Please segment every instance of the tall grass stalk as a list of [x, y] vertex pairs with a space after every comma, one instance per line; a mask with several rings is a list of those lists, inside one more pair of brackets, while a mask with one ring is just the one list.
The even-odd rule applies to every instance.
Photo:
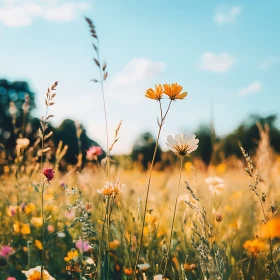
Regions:
[[[43, 172], [43, 159], [44, 153], [50, 150], [50, 148], [46, 148], [45, 145], [45, 140], [52, 135], [52, 131], [46, 135], [46, 131], [48, 127], [47, 122], [47, 120], [54, 116], [53, 115], [49, 115], [49, 107], [54, 105], [53, 99], [56, 95], [56, 93], [53, 93], [57, 86], [58, 82], [54, 82], [52, 86], [47, 90], [45, 101], [46, 109], [45, 115], [42, 118], [40, 122], [41, 127], [39, 129], [39, 136], [41, 139], [41, 149], [40, 153], [41, 157], [41, 172]], [[46, 182], [48, 182], [47, 178], [43, 178], [41, 193], [41, 208], [42, 230], [42, 244], [41, 265], [41, 280], [44, 278], [43, 275], [44, 266], [45, 258], [45, 227], [44, 206], [44, 196], [45, 186]]]
[[[101, 59], [99, 50], [100, 46], [99, 39], [97, 35], [95, 26], [92, 20], [87, 17], [85, 17], [90, 29], [91, 36], [96, 40], [96, 44], [93, 42], [93, 47], [97, 56], [97, 60], [96, 58], [93, 59], [96, 65], [99, 69], [99, 80], [95, 79], [92, 79], [93, 82], [99, 82], [101, 85], [102, 98], [105, 123], [106, 137], [106, 160], [107, 178], [110, 183], [110, 156], [108, 130], [107, 112], [106, 105], [104, 87], [104, 81], [107, 79], [108, 73], [106, 70], [108, 64], [104, 62], [101, 68]], [[102, 242], [104, 233], [105, 221], [102, 226], [99, 248], [98, 261], [97, 276], [100, 272], [100, 268], [102, 252]], [[108, 228], [107, 229], [107, 247], [108, 257], [107, 278], [109, 277], [110, 263], [109, 265], [110, 259], [110, 255], [108, 250], [110, 241], [110, 221], [106, 223]], [[105, 217], [107, 217], [108, 211], [110, 207], [110, 200], [107, 200], [106, 210]]]

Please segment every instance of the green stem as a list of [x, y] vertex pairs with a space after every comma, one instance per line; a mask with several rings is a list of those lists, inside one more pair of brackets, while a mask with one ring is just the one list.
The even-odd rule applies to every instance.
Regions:
[[44, 243], [45, 235], [45, 230], [44, 223], [45, 225], [44, 213], [44, 186], [45, 182], [43, 182], [41, 196], [41, 204], [42, 208], [41, 209], [42, 225], [42, 252], [41, 259], [42, 257], [41, 270], [41, 280], [43, 279], [44, 260], [45, 258], [45, 241]]
[[161, 121], [159, 124], [159, 129], [157, 137], [156, 144], [154, 151], [152, 160], [149, 173], [148, 185], [146, 195], [145, 205], [144, 209], [144, 213], [140, 238], [140, 243], [139, 248], [137, 254], [136, 260], [134, 268], [134, 279], [136, 276], [136, 272], [137, 266], [139, 259], [142, 247], [143, 239], [143, 235], [145, 223], [146, 214], [147, 210], [147, 205], [150, 187], [151, 177], [154, 165], [155, 159], [156, 154], [159, 143], [159, 139], [162, 127], [164, 123], [164, 121], [170, 108], [172, 101], [171, 99], [168, 106], [168, 107], [163, 117], [162, 116], [162, 109], [161, 104], [159, 101], [160, 105]]
[[110, 247], [110, 196], [107, 196], [106, 214], [107, 221], [106, 219], [107, 225], [107, 261], [107, 272], [106, 279], [110, 279]]
[[171, 246], [172, 240], [173, 231], [175, 219], [177, 206], [179, 192], [181, 179], [182, 170], [183, 162], [183, 156], [181, 156], [180, 168], [179, 175], [179, 179], [177, 189], [175, 205], [174, 210], [172, 222], [171, 231], [170, 235], [169, 244], [167, 250], [167, 254], [166, 259], [165, 266], [163, 274], [164, 277], [166, 272], [168, 260], [169, 258], [169, 254], [171, 250]]

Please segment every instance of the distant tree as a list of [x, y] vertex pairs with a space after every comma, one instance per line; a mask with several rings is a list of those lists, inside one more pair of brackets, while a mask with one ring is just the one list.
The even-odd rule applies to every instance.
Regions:
[[59, 141], [63, 141], [63, 145], [67, 145], [68, 149], [64, 159], [69, 163], [73, 164], [77, 163], [79, 153], [81, 152], [83, 156], [83, 160], [87, 159], [86, 158], [86, 151], [92, 146], [99, 146], [98, 143], [90, 139], [87, 135], [86, 131], [83, 126], [74, 121], [70, 119], [65, 119], [57, 129], [55, 129], [54, 138], [55, 145], [58, 145]]
[[255, 152], [258, 142], [260, 138], [259, 130], [257, 126], [258, 121], [262, 126], [267, 123], [269, 127], [270, 137], [270, 143], [272, 147], [276, 152], [280, 153], [280, 132], [275, 125], [275, 120], [276, 122], [277, 116], [275, 115], [271, 115], [266, 117], [262, 117], [258, 115], [252, 115], [244, 122], [232, 133], [228, 135], [223, 139], [222, 138], [221, 144], [219, 148], [218, 153], [223, 153], [226, 158], [232, 155], [236, 155], [241, 158], [241, 153], [238, 144], [239, 141], [248, 153], [252, 154]]
[[207, 125], [201, 125], [196, 131], [194, 134], [196, 135], [199, 140], [199, 146], [195, 153], [195, 155], [201, 158], [204, 163], [208, 166], [210, 163], [213, 150], [212, 143], [212, 136], [210, 127]]
[[[151, 133], [147, 132], [142, 134], [137, 138], [132, 150], [131, 157], [134, 162], [138, 162], [138, 163], [144, 170], [148, 170], [147, 169], [152, 160], [153, 155], [156, 144], [156, 140], [154, 138]], [[155, 162], [160, 162], [161, 158], [162, 151], [159, 145], [155, 158]]]
[[[2, 155], [3, 153], [11, 161], [15, 156], [15, 152], [16, 139], [20, 137], [27, 137], [30, 141], [30, 147], [34, 144], [38, 138], [38, 130], [40, 126], [40, 119], [32, 117], [31, 113], [35, 106], [35, 93], [30, 88], [27, 82], [22, 81], [10, 82], [4, 79], [0, 79], [0, 143], [2, 144], [0, 148], [1, 158], [0, 166], [4, 160]], [[53, 127], [49, 122], [49, 131], [53, 131], [53, 137], [47, 141], [53, 142], [56, 147], [61, 140], [64, 145], [68, 145], [68, 149], [64, 159], [67, 163], [76, 164], [77, 162], [79, 152], [81, 151], [84, 161], [86, 158], [86, 151], [92, 146], [99, 146], [96, 142], [92, 140], [87, 136], [86, 131], [82, 126], [78, 126], [73, 120], [68, 119], [63, 121], [61, 125], [57, 128]], [[53, 156], [49, 158], [54, 158], [54, 154]]]
[[35, 107], [35, 94], [30, 88], [27, 82], [22, 81], [10, 82], [4, 79], [0, 79], [0, 142], [3, 143], [7, 150], [9, 155], [15, 144], [16, 138], [20, 135], [25, 137], [26, 131], [26, 125], [30, 120], [31, 116], [30, 113]]

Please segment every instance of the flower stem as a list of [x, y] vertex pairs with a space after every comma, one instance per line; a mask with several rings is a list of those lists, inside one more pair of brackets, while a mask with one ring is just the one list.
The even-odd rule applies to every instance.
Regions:
[[41, 270], [41, 279], [43, 279], [44, 260], [45, 258], [45, 241], [44, 243], [45, 235], [45, 230], [44, 223], [45, 225], [44, 212], [44, 184], [45, 184], [43, 181], [41, 196], [41, 209], [42, 225], [42, 252], [41, 259], [42, 257]]
[[110, 279], [110, 201], [110, 196], [107, 196], [106, 214], [107, 221], [107, 265], [107, 272], [106, 279]]
[[143, 239], [143, 235], [145, 223], [146, 214], [147, 210], [147, 205], [150, 187], [151, 179], [151, 177], [154, 165], [156, 154], [158, 148], [160, 135], [164, 121], [170, 108], [172, 101], [171, 99], [170, 102], [166, 111], [163, 117], [162, 116], [162, 109], [161, 104], [159, 101], [160, 107], [161, 121], [159, 124], [159, 129], [158, 133], [155, 147], [151, 164], [149, 172], [148, 185], [146, 195], [145, 205], [144, 210], [144, 214], [142, 223], [142, 227], [141, 231], [139, 248], [137, 254], [134, 270], [134, 279], [136, 276], [136, 272], [137, 266], [139, 259], [142, 247]]
[[183, 162], [183, 156], [181, 156], [180, 167], [179, 175], [179, 179], [177, 189], [175, 205], [174, 210], [172, 222], [170, 237], [169, 242], [167, 249], [167, 252], [165, 266], [163, 274], [164, 277], [166, 272], [168, 260], [169, 258], [169, 254], [171, 250], [171, 246], [172, 240], [173, 231], [175, 219], [177, 206], [179, 192], [181, 179], [182, 170]]

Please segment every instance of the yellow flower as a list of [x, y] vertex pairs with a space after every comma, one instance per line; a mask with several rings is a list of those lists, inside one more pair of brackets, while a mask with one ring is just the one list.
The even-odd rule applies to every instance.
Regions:
[[35, 210], [36, 207], [34, 203], [30, 203], [28, 204], [24, 207], [24, 211], [26, 214], [30, 214], [33, 210]]
[[161, 84], [157, 85], [155, 85], [155, 90], [154, 90], [151, 88], [147, 89], [145, 95], [146, 97], [151, 99], [158, 100], [158, 101], [162, 99], [163, 93], [163, 89]]
[[262, 251], [266, 249], [267, 245], [258, 239], [253, 239], [255, 240], [247, 240], [243, 245], [244, 249], [246, 249], [248, 255], [252, 256], [256, 256]]
[[77, 250], [72, 250], [67, 253], [67, 257], [64, 258], [64, 260], [68, 262], [72, 259], [76, 257], [78, 257], [78, 255], [79, 255]]
[[146, 215], [145, 221], [149, 224], [153, 224], [154, 225], [157, 221], [157, 217], [153, 215], [148, 215], [147, 217]]
[[42, 217], [32, 217], [31, 219], [31, 223], [36, 227], [41, 227], [43, 223]]
[[278, 217], [274, 217], [273, 219], [266, 223], [268, 224], [264, 225], [261, 226], [259, 235], [263, 238], [268, 238], [270, 233], [270, 236], [271, 238], [280, 237], [280, 218]]
[[35, 246], [40, 250], [44, 249], [43, 248], [41, 241], [37, 240], [35, 240]]
[[114, 249], [118, 249], [117, 248], [120, 244], [121, 243], [117, 240], [113, 240], [115, 241], [110, 242], [110, 248], [116, 250]]
[[133, 274], [133, 270], [130, 268], [124, 268], [124, 274], [128, 275], [132, 275]]
[[225, 163], [220, 163], [222, 164], [219, 164], [216, 168], [218, 174], [221, 174], [225, 173], [227, 167]]
[[184, 166], [186, 171], [189, 172], [191, 172], [193, 169], [193, 164], [190, 162], [186, 162]]
[[182, 92], [183, 87], [182, 86], [177, 84], [178, 83], [175, 83], [171, 84], [165, 84], [163, 85], [164, 89], [164, 93], [171, 99], [169, 100], [184, 99], [187, 95], [189, 93], [185, 92]]
[[43, 279], [41, 277], [41, 266], [37, 266], [37, 267], [29, 269], [28, 271], [22, 271], [22, 273], [24, 273], [27, 278], [27, 280], [56, 280], [44, 269], [43, 272]]
[[15, 233], [19, 233], [21, 232], [23, 234], [30, 234], [30, 228], [28, 224], [25, 224], [17, 222], [13, 225], [13, 228], [15, 232]]

